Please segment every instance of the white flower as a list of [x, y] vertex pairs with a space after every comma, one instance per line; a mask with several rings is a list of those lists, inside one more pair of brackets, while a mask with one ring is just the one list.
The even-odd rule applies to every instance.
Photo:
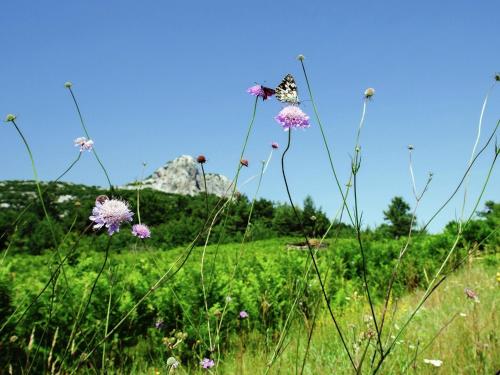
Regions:
[[441, 367], [443, 363], [443, 361], [435, 359], [424, 359], [424, 363], [429, 364], [430, 364], [435, 367]]
[[80, 151], [91, 151], [93, 147], [94, 143], [91, 139], [87, 140], [85, 137], [80, 137], [74, 140], [75, 147], [80, 147]]

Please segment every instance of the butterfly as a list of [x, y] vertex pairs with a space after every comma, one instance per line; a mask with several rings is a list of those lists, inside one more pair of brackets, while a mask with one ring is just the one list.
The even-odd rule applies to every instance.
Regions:
[[263, 100], [265, 100], [269, 97], [275, 95], [275, 90], [271, 88], [263, 86], [261, 86], [262, 91], [262, 95], [261, 95]]
[[283, 103], [299, 104], [299, 100], [297, 90], [297, 86], [295, 82], [294, 78], [291, 74], [287, 74], [283, 79], [281, 83], [276, 87], [275, 91], [275, 95], [278, 100]]

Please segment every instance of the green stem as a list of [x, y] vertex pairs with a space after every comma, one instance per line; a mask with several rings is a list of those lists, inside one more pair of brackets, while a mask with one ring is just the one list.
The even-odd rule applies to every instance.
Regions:
[[[74, 102], [80, 121], [83, 129], [87, 138], [89, 139], [91, 138], [86, 127], [85, 123], [76, 98], [70, 86], [68, 88]], [[110, 178], [106, 169], [100, 159], [96, 151], [95, 146], [91, 149], [95, 157], [102, 169], [105, 175], [109, 185], [110, 191], [113, 191], [113, 187]]]
[[285, 171], [284, 162], [285, 156], [289, 149], [291, 144], [291, 135], [292, 129], [290, 129], [288, 135], [288, 141], [287, 146], [282, 155], [281, 162], [282, 169], [282, 173], [289, 201], [296, 217], [302, 232], [316, 273], [318, 278], [325, 302], [327, 306], [330, 316], [333, 322], [341, 340], [345, 350], [354, 369], [356, 372], [356, 366], [348, 348], [341, 330], [333, 313], [321, 276], [315, 257], [304, 228], [301, 218], [296, 209], [292, 199], [287, 180]]
[[314, 113], [319, 126], [325, 148], [327, 152], [330, 165], [333, 174], [339, 191], [342, 197], [343, 204], [345, 207], [352, 224], [355, 225], [353, 218], [349, 209], [346, 202], [346, 197], [345, 197], [333, 163], [333, 159], [324, 131], [322, 124], [313, 96], [312, 91], [306, 71], [304, 63], [302, 59], [300, 61], [306, 82], [311, 102], [313, 106]]

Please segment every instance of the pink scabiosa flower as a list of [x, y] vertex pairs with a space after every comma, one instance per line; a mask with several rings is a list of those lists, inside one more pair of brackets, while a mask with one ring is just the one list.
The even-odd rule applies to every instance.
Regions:
[[264, 100], [265, 100], [269, 97], [274, 95], [276, 90], [266, 87], [257, 84], [247, 89], [247, 91], [250, 95], [260, 97]]
[[246, 311], [242, 310], [244, 311], [240, 311], [239, 316], [241, 319], [245, 319], [249, 317], [249, 315]]
[[132, 221], [133, 214], [129, 208], [128, 203], [118, 199], [97, 199], [91, 215], [89, 219], [95, 223], [93, 229], [99, 229], [105, 226], [108, 230], [108, 234], [111, 235], [119, 231], [120, 226], [123, 222]]
[[264, 93], [263, 89], [261, 85], [255, 85], [247, 89], [247, 93], [248, 93], [253, 96], [259, 96], [259, 97], [264, 95]]
[[464, 292], [468, 298], [474, 300], [474, 302], [478, 303], [480, 302], [478, 294], [476, 292], [469, 288], [465, 288], [464, 291]]
[[307, 128], [310, 126], [309, 122], [309, 118], [298, 106], [294, 105], [289, 105], [281, 110], [275, 119], [283, 128], [286, 132], [287, 131], [292, 128]]
[[80, 137], [74, 140], [75, 147], [80, 147], [80, 152], [87, 151], [91, 151], [93, 147], [94, 142], [92, 140], [88, 140], [84, 137]]
[[200, 363], [203, 369], [207, 369], [211, 368], [215, 366], [215, 362], [211, 359], [207, 358], [204, 358]]
[[132, 226], [132, 234], [137, 237], [142, 239], [151, 237], [150, 236], [150, 230], [147, 225], [141, 224], [136, 224]]
[[279, 144], [275, 142], [271, 143], [272, 150], [273, 149], [277, 149], [279, 148]]

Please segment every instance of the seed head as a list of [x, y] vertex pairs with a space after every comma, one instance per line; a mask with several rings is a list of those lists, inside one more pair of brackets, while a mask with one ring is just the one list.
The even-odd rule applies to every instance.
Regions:
[[407, 150], [411, 150], [410, 151], [414, 149], [414, 146], [411, 144], [409, 144], [407, 148], [409, 149]]
[[16, 116], [13, 114], [8, 114], [6, 117], [5, 122], [12, 122], [16, 120]]
[[374, 96], [375, 92], [375, 89], [371, 88], [367, 88], [364, 93], [364, 95], [366, 99], [370, 99]]
[[297, 56], [297, 60], [302, 61], [305, 59], [305, 56], [301, 54], [300, 54]]
[[197, 158], [197, 162], [201, 164], [207, 163], [205, 162], [207, 161], [205, 156], [203, 155], [199, 155]]
[[72, 82], [68, 81], [64, 83], [64, 87], [69, 89], [70, 88], [72, 87]]

